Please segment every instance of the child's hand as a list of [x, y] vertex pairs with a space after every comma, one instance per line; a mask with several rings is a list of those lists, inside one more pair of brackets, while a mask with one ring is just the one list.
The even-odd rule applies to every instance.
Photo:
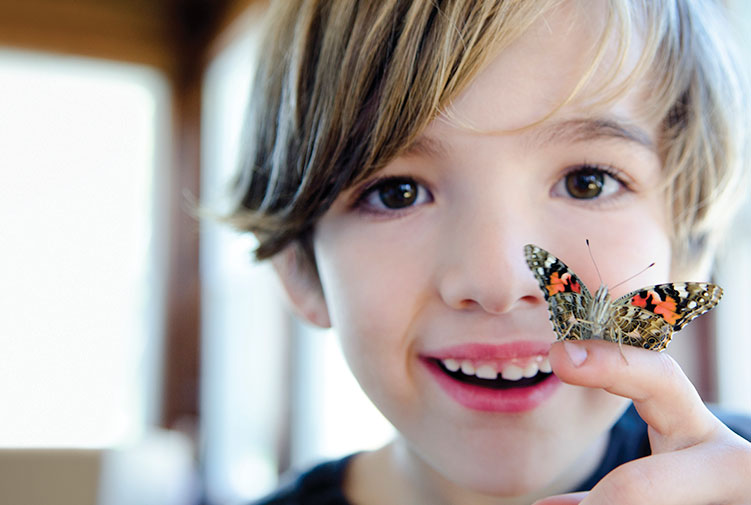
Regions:
[[558, 343], [552, 346], [549, 357], [554, 371], [562, 381], [570, 384], [603, 389], [614, 394], [632, 399], [640, 415], [648, 425], [652, 455], [624, 464], [610, 472], [589, 492], [552, 497], [539, 501], [536, 505], [590, 504], [647, 505], [651, 504], [670, 505], [747, 504], [751, 503], [751, 444], [734, 433], [722, 423], [706, 408], [695, 389], [678, 365], [669, 355], [623, 345], [624, 360], [616, 344], [597, 340], [587, 341]]

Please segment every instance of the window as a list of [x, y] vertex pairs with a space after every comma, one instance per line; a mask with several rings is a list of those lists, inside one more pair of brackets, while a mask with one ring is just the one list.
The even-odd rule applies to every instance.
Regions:
[[0, 421], [0, 447], [105, 447], [137, 439], [147, 425], [155, 423], [159, 398], [158, 369], [162, 320], [164, 232], [162, 202], [155, 198], [162, 186], [156, 167], [163, 165], [167, 140], [167, 85], [161, 74], [140, 66], [0, 49], [0, 265], [0, 404], [5, 405]]

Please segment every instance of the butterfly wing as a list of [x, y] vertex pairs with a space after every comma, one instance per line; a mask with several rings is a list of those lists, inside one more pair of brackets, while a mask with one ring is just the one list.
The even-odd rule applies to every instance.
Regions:
[[679, 331], [694, 319], [712, 309], [718, 304], [723, 292], [719, 286], [708, 283], [687, 282], [689, 283], [667, 283], [644, 288], [629, 293], [613, 302], [613, 321], [623, 343], [658, 351], [664, 350], [670, 341], [674, 332]]
[[584, 284], [566, 264], [545, 250], [529, 243], [525, 248], [525, 258], [530, 269], [535, 276], [547, 302], [551, 321], [558, 340], [569, 339], [577, 340], [587, 338], [585, 334], [586, 327], [579, 322], [587, 320], [586, 308], [593, 297]]

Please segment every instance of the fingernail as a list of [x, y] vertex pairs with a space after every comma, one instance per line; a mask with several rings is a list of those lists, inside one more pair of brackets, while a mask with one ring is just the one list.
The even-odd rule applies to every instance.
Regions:
[[574, 366], [578, 367], [586, 360], [587, 356], [587, 350], [583, 347], [567, 341], [564, 341], [563, 344], [565, 350]]

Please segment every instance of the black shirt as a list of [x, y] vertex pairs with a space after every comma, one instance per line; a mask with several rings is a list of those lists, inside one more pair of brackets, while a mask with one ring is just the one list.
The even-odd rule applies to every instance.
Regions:
[[[350, 505], [343, 493], [343, 483], [348, 464], [354, 455], [350, 455], [342, 459], [323, 463], [313, 468], [254, 505]], [[588, 491], [609, 472], [622, 464], [651, 454], [647, 432], [647, 425], [638, 415], [632, 404], [611, 429], [607, 449], [599, 465], [591, 475], [572, 491]], [[751, 418], [739, 415], [731, 415], [715, 412], [721, 420], [735, 432], [747, 440], [751, 440]]]

